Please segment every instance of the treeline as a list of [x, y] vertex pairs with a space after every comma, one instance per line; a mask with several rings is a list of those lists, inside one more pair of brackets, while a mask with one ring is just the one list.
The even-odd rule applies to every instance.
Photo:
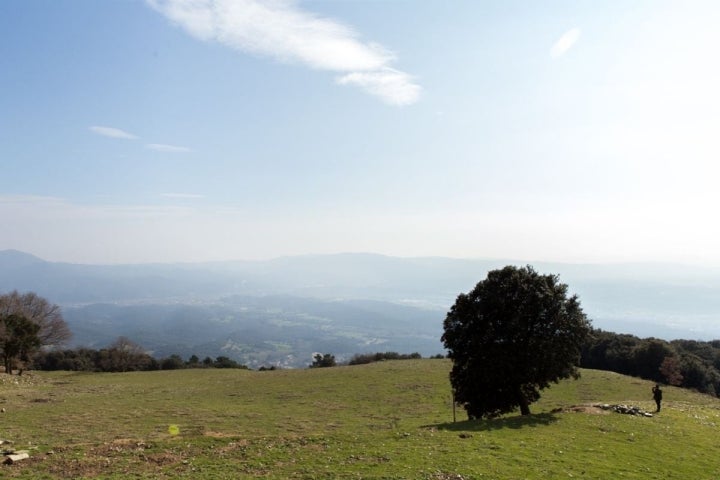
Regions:
[[165, 370], [174, 370], [188, 368], [232, 368], [247, 369], [248, 367], [225, 356], [219, 356], [214, 359], [206, 357], [201, 361], [195, 354], [185, 361], [178, 355], [172, 355], [166, 358], [156, 359], [144, 351], [141, 347], [122, 337], [110, 346], [99, 350], [86, 348], [40, 351], [34, 355], [31, 367], [37, 370], [53, 371], [57, 370], [99, 372], [119, 372]]
[[[80, 348], [72, 349], [39, 351], [34, 355], [30, 367], [35, 370], [52, 371], [120, 372], [187, 369], [191, 368], [229, 368], [250, 369], [245, 365], [241, 364], [225, 356], [220, 356], [214, 359], [206, 356], [202, 361], [194, 354], [188, 360], [184, 360], [178, 355], [157, 359], [145, 352], [142, 348], [126, 338], [120, 338], [113, 345], [102, 349]], [[346, 365], [358, 365], [389, 360], [419, 359], [423, 357], [419, 353], [403, 354], [394, 352], [355, 354]], [[316, 354], [310, 368], [329, 367], [337, 366], [334, 355], [328, 354]], [[263, 367], [259, 367], [259, 371], [276, 370], [277, 366]], [[430, 358], [445, 358], [442, 354]]]
[[[378, 352], [374, 353], [356, 354], [348, 361], [348, 365], [358, 365], [389, 360], [395, 360], [418, 359], [422, 358], [421, 354], [416, 352], [409, 354], [401, 354], [397, 352]], [[444, 356], [440, 355], [440, 359]]]
[[214, 359], [206, 357], [201, 361], [197, 356], [193, 355], [186, 361], [176, 354], [165, 358], [157, 359], [147, 354], [134, 354], [130, 355], [111, 349], [105, 349], [97, 350], [85, 348], [67, 350], [57, 350], [38, 353], [33, 359], [31, 367], [36, 370], [53, 371], [59, 370], [72, 371], [103, 372], [123, 372], [138, 371], [171, 370], [190, 368], [230, 368], [249, 369], [246, 365], [241, 364], [225, 356], [219, 356]]
[[[397, 352], [388, 351], [390, 352], [382, 352], [355, 354], [345, 365], [359, 365], [390, 360], [422, 359], [422, 355], [416, 352], [409, 354], [401, 354]], [[308, 368], [316, 368], [333, 367], [338, 366], [334, 355], [327, 353], [325, 354], [315, 354], [313, 363]], [[444, 355], [437, 355], [430, 358], [444, 358]]]
[[717, 396], [720, 392], [720, 340], [709, 341], [681, 340], [666, 341], [654, 338], [641, 338], [627, 334], [620, 334], [594, 329], [589, 336], [582, 350], [580, 364], [584, 368], [606, 370], [691, 389]]

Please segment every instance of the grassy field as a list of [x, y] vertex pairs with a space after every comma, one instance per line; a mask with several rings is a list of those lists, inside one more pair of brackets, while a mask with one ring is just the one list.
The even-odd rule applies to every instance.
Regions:
[[674, 388], [666, 387], [663, 413], [648, 418], [570, 408], [593, 403], [630, 403], [652, 412], [651, 383], [607, 372], [585, 370], [580, 380], [569, 380], [546, 390], [528, 418], [513, 415], [491, 421], [467, 422], [461, 409], [454, 424], [448, 379], [448, 360], [414, 360], [322, 369], [265, 371], [223, 370], [191, 370], [119, 374], [51, 373], [32, 372], [21, 377], [0, 375], [0, 439], [10, 440], [15, 448], [30, 449], [31, 458], [13, 465], [0, 465], [0, 478], [178, 478], [211, 479], [261, 478], [336, 479], [568, 479], [720, 479], [720, 400]]

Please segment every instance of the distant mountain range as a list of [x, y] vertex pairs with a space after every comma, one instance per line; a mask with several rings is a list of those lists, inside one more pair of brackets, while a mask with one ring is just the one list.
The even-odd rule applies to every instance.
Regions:
[[[120, 335], [129, 337], [158, 356], [173, 354], [207, 356], [227, 355], [253, 366], [266, 365], [303, 366], [310, 363], [312, 352], [332, 353], [342, 359], [358, 353], [382, 351], [417, 352], [427, 355], [443, 352], [440, 340], [443, 317], [459, 293], [471, 290], [492, 269], [525, 263], [509, 260], [483, 260], [440, 258], [403, 258], [369, 254], [314, 255], [279, 258], [267, 261], [237, 261], [183, 264], [97, 265], [48, 262], [27, 253], [7, 249], [0, 252], [0, 291], [32, 291], [63, 307], [64, 315], [74, 334], [73, 344], [102, 348]], [[579, 296], [584, 309], [597, 328], [647, 337], [709, 339], [720, 338], [720, 270], [669, 264], [586, 264], [532, 263], [539, 272], [556, 274]]]

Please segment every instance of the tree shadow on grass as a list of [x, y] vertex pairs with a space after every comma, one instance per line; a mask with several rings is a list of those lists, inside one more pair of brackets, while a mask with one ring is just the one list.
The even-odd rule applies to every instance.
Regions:
[[444, 430], [461, 432], [476, 431], [487, 431], [505, 429], [507, 428], [516, 429], [549, 425], [557, 421], [557, 416], [552, 413], [542, 413], [523, 416], [514, 416], [485, 420], [468, 420], [430, 425], [425, 425], [424, 428], [434, 428], [440, 430]]

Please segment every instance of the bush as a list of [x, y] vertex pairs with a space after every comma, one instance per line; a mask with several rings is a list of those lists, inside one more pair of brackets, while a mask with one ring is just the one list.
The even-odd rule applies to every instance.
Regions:
[[318, 353], [314, 355], [314, 359], [313, 363], [308, 367], [313, 368], [321, 368], [332, 367], [336, 366], [335, 356], [328, 353], [323, 355]]
[[422, 358], [421, 354], [416, 352], [409, 354], [400, 354], [396, 352], [376, 352], [378, 353], [355, 354], [348, 363], [348, 365], [357, 365], [389, 360], [395, 360], [418, 359]]

